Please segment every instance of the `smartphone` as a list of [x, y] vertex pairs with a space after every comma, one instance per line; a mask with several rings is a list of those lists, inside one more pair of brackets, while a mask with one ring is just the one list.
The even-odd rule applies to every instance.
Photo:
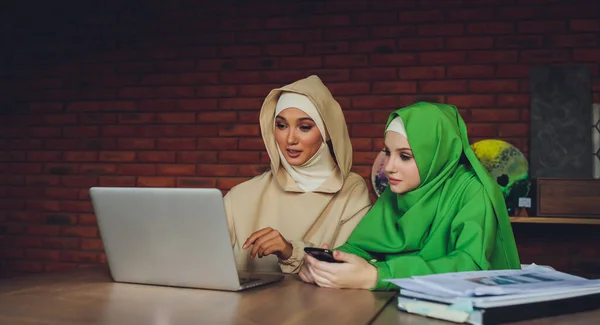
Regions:
[[342, 261], [340, 261], [336, 260], [333, 256], [333, 252], [327, 249], [312, 247], [305, 247], [304, 250], [306, 253], [319, 260], [322, 261], [333, 263], [342, 263]]

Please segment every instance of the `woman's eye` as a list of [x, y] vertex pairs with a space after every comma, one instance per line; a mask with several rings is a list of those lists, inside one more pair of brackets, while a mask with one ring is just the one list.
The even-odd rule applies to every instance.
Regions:
[[312, 128], [312, 126], [301, 126], [300, 128], [302, 131], [307, 132], [311, 130]]
[[404, 161], [407, 161], [412, 159], [412, 156], [411, 156], [404, 154], [400, 154], [400, 158]]
[[287, 126], [285, 124], [281, 123], [276, 123], [275, 126], [279, 129], [283, 129]]
[[388, 156], [389, 158], [390, 154], [390, 151], [386, 149], [381, 150], [384, 152], [385, 156]]

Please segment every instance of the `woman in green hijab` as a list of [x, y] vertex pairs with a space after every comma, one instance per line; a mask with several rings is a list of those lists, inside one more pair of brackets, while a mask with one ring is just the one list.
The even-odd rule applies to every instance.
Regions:
[[385, 279], [450, 272], [497, 269], [520, 269], [520, 262], [505, 203], [499, 188], [476, 157], [469, 144], [465, 123], [454, 106], [442, 104], [420, 102], [396, 111], [390, 115], [385, 132], [385, 169], [390, 185], [381, 195], [376, 203], [358, 225], [345, 243], [334, 251], [334, 257], [343, 263], [331, 263], [320, 261], [307, 255], [300, 276], [303, 281], [324, 287], [339, 288], [359, 288], [377, 290], [389, 290], [395, 287]]

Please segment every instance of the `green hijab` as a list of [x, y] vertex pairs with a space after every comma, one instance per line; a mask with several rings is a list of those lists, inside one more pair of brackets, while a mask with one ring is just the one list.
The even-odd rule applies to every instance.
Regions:
[[450, 105], [420, 102], [396, 111], [390, 115], [386, 127], [396, 117], [401, 117], [405, 126], [408, 140], [418, 167], [421, 181], [417, 188], [404, 194], [393, 193], [389, 187], [383, 192], [377, 202], [357, 226], [345, 244], [337, 249], [358, 255], [368, 260], [379, 269], [379, 284], [373, 289], [390, 289], [390, 284], [383, 279], [459, 271], [520, 268], [520, 264], [513, 234], [504, 200], [499, 188], [475, 155], [468, 141], [466, 125], [455, 107]]

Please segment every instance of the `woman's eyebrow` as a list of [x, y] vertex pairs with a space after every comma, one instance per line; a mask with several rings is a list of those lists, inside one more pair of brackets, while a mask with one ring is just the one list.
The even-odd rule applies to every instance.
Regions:
[[287, 120], [285, 118], [279, 115], [278, 116], [277, 114], [276, 119], [280, 119]]
[[310, 121], [314, 122], [314, 120], [312, 118], [308, 117], [304, 117], [297, 119], [300, 121]]

